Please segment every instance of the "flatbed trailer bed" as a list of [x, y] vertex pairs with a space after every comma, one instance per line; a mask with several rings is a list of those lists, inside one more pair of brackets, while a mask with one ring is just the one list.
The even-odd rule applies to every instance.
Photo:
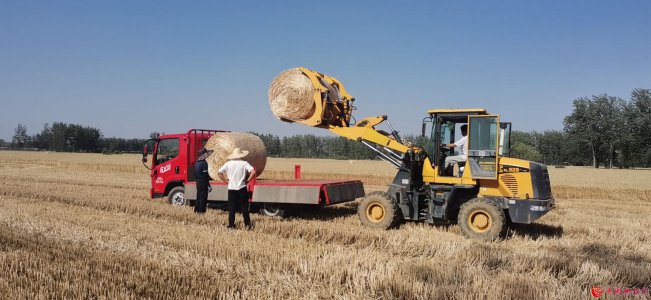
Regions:
[[[326, 206], [353, 201], [358, 198], [364, 197], [365, 194], [362, 182], [358, 180], [345, 181], [329, 180], [287, 180], [283, 181], [265, 180], [264, 179], [249, 183], [248, 187], [251, 194], [250, 203], [287, 205], [315, 205]], [[226, 183], [219, 181], [210, 181], [212, 190], [208, 195], [208, 201], [227, 201], [228, 197], [228, 191]], [[196, 182], [187, 182], [185, 186], [185, 195], [188, 200], [192, 201], [196, 200]]]

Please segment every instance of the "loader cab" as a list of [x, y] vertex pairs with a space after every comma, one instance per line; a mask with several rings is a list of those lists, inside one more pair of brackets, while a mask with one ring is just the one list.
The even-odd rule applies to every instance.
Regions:
[[[508, 154], [510, 146], [510, 123], [500, 123], [498, 115], [491, 115], [484, 109], [439, 109], [428, 111], [429, 117], [424, 120], [424, 129], [426, 123], [431, 123], [427, 151], [429, 156], [432, 169], [423, 171], [424, 181], [449, 184], [476, 184], [476, 180], [485, 179], [497, 179], [497, 166], [500, 156]], [[462, 151], [459, 147], [447, 148], [445, 145], [454, 143], [462, 138], [461, 127], [467, 125], [466, 150]], [[465, 151], [465, 157], [461, 154]], [[428, 134], [423, 130], [424, 135]]]

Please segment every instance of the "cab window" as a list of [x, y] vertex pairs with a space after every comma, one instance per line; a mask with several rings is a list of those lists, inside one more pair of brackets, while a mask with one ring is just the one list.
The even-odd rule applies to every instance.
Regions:
[[172, 159], [178, 156], [179, 152], [179, 138], [172, 138], [170, 139], [163, 139], [159, 142], [156, 161], [156, 165], [163, 163]]
[[497, 179], [498, 139], [498, 116], [487, 115], [485, 116], [469, 116], [470, 124], [468, 151], [468, 160], [472, 174], [472, 178], [477, 179]]

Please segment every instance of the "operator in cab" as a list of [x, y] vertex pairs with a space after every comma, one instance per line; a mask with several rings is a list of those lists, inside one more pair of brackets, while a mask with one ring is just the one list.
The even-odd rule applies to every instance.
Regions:
[[209, 175], [208, 168], [208, 164], [205, 160], [214, 152], [203, 148], [199, 152], [195, 166], [196, 185], [197, 191], [196, 198], [196, 202], [194, 208], [195, 213], [202, 214], [206, 212], [207, 201], [208, 195], [211, 189], [209, 182], [211, 179]]
[[247, 230], [253, 229], [249, 214], [249, 194], [247, 186], [247, 182], [253, 180], [256, 176], [256, 171], [248, 162], [242, 159], [248, 155], [249, 151], [243, 151], [239, 148], [235, 148], [232, 153], [226, 158], [229, 159], [218, 171], [220, 179], [228, 184], [228, 206], [229, 212], [228, 225], [228, 229], [235, 229], [235, 215], [236, 209], [240, 208], [242, 212], [245, 226]]
[[452, 144], [447, 144], [443, 146], [452, 149], [458, 146], [459, 150], [459, 154], [452, 156], [447, 156], [445, 159], [445, 168], [447, 171], [450, 167], [454, 168], [452, 173], [454, 177], [459, 177], [459, 165], [464, 164], [467, 159], [467, 150], [468, 146], [467, 141], [467, 125], [465, 124], [460, 127], [461, 131], [462, 137]]

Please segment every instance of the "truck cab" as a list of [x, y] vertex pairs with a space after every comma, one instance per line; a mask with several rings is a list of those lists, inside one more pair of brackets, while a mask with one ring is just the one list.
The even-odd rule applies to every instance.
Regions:
[[[175, 134], [168, 134], [162, 135], [155, 139], [148, 140], [143, 147], [143, 163], [150, 171], [151, 183], [150, 194], [150, 198], [160, 198], [167, 197], [170, 204], [179, 205], [185, 205], [189, 204], [185, 194], [185, 187], [188, 182], [195, 182], [195, 177], [194, 168], [199, 150], [203, 147], [211, 136], [218, 132], [224, 132], [219, 130], [197, 129], [191, 129], [185, 133]], [[148, 154], [150, 147], [153, 149], [151, 162], [148, 162]]]

